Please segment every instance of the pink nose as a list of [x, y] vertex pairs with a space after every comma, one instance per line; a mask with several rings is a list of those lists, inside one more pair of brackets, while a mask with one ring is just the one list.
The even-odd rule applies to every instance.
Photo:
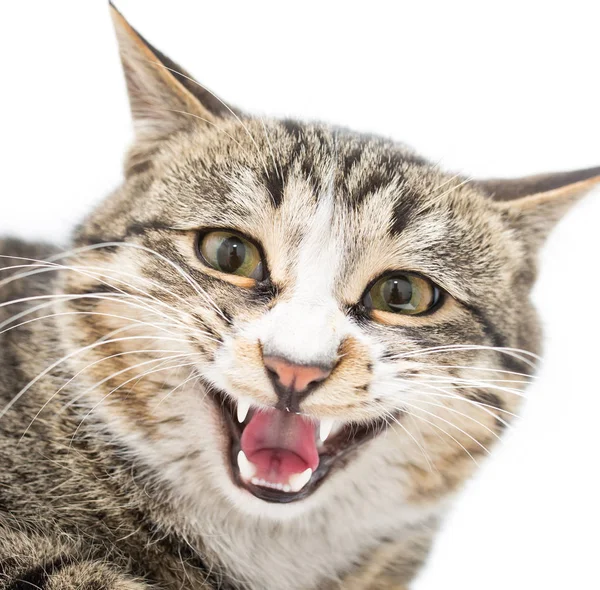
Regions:
[[304, 391], [310, 386], [325, 380], [331, 374], [331, 369], [312, 365], [302, 365], [294, 364], [280, 357], [270, 356], [264, 357], [264, 364], [267, 369], [275, 379], [276, 388], [299, 393]]

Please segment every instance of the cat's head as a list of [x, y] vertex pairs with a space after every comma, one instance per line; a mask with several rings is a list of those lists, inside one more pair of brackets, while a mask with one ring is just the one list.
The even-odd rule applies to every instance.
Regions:
[[282, 515], [330, 503], [426, 504], [448, 494], [468, 475], [510, 423], [535, 363], [540, 341], [536, 317], [529, 300], [538, 249], [552, 226], [578, 197], [600, 180], [600, 168], [515, 181], [480, 182], [444, 172], [395, 142], [322, 125], [260, 119], [228, 107], [140, 37], [117, 12], [113, 10], [136, 130], [136, 141], [127, 158], [125, 183], [78, 229], [76, 244], [82, 251], [70, 262], [75, 272], [64, 274], [64, 291], [82, 296], [66, 301], [69, 347], [84, 350], [72, 358], [84, 384], [78, 388], [85, 419], [121, 443], [148, 473], [192, 505], [220, 499], [255, 513]]

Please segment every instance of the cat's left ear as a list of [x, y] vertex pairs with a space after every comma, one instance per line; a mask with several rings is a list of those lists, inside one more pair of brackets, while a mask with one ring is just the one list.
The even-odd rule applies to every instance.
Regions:
[[511, 226], [533, 250], [539, 248], [554, 226], [579, 199], [595, 187], [600, 186], [600, 167], [575, 171], [555, 173], [510, 180], [498, 179], [475, 182], [476, 186], [496, 202]]
[[194, 80], [188, 73], [145, 40], [127, 21], [110, 1], [110, 10], [117, 36], [122, 64], [124, 70], [137, 139], [145, 141], [162, 138], [191, 124], [194, 120], [214, 124], [219, 118], [230, 116], [233, 111], [218, 98]]

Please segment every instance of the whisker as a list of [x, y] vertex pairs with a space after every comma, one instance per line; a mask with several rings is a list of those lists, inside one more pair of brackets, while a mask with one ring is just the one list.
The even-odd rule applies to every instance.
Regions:
[[[66, 409], [76, 404], [81, 399], [85, 397], [98, 387], [111, 380], [121, 375], [146, 365], [158, 363], [158, 367], [174, 359], [179, 359], [186, 357], [193, 356], [193, 353], [182, 353], [178, 354], [172, 354], [172, 356], [150, 359], [126, 367], [118, 370], [98, 381], [70, 400], [67, 403], [62, 409]], [[139, 379], [140, 375], [138, 374], [120, 385], [124, 385], [136, 379]], [[141, 376], [146, 375], [146, 373], [142, 373]], [[155, 366], [152, 370], [157, 369]]]
[[60, 312], [37, 317], [0, 330], [0, 335], [12, 330], [41, 320], [63, 316], [83, 315], [90, 316], [100, 316], [126, 320], [128, 320], [139, 326], [146, 326], [162, 330], [170, 334], [174, 335], [175, 333], [164, 327], [166, 324], [160, 325], [138, 320], [124, 316], [99, 312], [88, 312], [83, 311], [79, 312]]
[[159, 109], [155, 108], [150, 110], [154, 112], [171, 112], [186, 115], [191, 117], [202, 121], [212, 126], [225, 135], [235, 143], [236, 143], [241, 150], [246, 154], [249, 159], [251, 159], [249, 154], [242, 144], [231, 135], [224, 130], [223, 128], [212, 121], [190, 112], [176, 109], [166, 108]]
[[486, 378], [480, 379], [474, 379], [463, 377], [422, 373], [414, 374], [415, 373], [404, 376], [408, 379], [419, 377], [421, 377], [425, 380], [431, 380], [431, 382], [439, 382], [474, 383], [508, 383], [524, 385], [530, 385], [530, 381], [526, 380], [508, 379], [509, 378], [501, 379], [490, 379]]
[[[172, 318], [163, 312], [154, 308], [151, 306], [139, 305], [128, 300], [129, 296], [127, 293], [123, 296], [115, 294], [109, 295], [101, 293], [87, 293], [83, 294], [65, 294], [43, 295], [33, 296], [11, 300], [0, 304], [0, 308], [11, 305], [39, 300], [50, 301], [50, 303], [32, 307], [27, 309], [12, 316], [6, 320], [0, 323], [0, 328], [4, 328], [7, 325], [21, 318], [34, 313], [39, 310], [53, 304], [57, 301], [68, 301], [80, 299], [92, 299], [109, 301], [130, 306], [130, 307], [144, 311], [156, 314], [166, 319], [172, 325], [181, 327], [187, 331], [190, 327], [176, 318]], [[194, 333], [205, 335], [206, 338], [218, 343], [218, 339], [213, 337], [207, 332], [194, 327]]]
[[[434, 428], [440, 431], [447, 436], [463, 449], [466, 453], [477, 466], [478, 464], [475, 459], [472, 455], [456, 438], [446, 431], [439, 426], [428, 420], [427, 419], [412, 413], [407, 410], [405, 410], [406, 415], [409, 415], [416, 419], [420, 420], [428, 424]], [[394, 419], [395, 422], [398, 423], [398, 419]]]
[[[467, 398], [455, 393], [449, 392], [445, 389], [436, 387], [434, 392], [428, 391], [418, 392], [427, 397], [436, 397], [458, 401], [472, 405], [482, 410], [490, 410], [489, 414], [501, 421], [505, 426], [510, 427], [510, 423], [504, 421], [493, 412], [499, 412], [508, 416], [513, 419], [520, 419], [520, 416], [506, 409], [497, 407], [491, 404], [473, 399]], [[429, 387], [426, 383], [425, 387]]]
[[[120, 338], [107, 340], [100, 342], [96, 342], [71, 352], [53, 363], [45, 369], [23, 387], [4, 407], [0, 413], [0, 419], [2, 419], [14, 404], [36, 383], [46, 375], [68, 359], [99, 346], [111, 343], [135, 340], [156, 340], [156, 336], [131, 336]], [[187, 339], [176, 338], [160, 336], [158, 340], [165, 340], [189, 343]]]
[[[119, 293], [127, 296], [144, 304], [145, 302], [140, 297], [122, 290], [115, 285], [98, 277], [100, 276], [109, 277], [143, 294], [144, 298], [149, 299], [162, 306], [178, 314], [182, 312], [190, 317], [194, 317], [183, 310], [178, 310], [165, 302], [144, 291], [140, 288], [119, 278], [111, 277], [105, 271], [100, 274], [87, 272], [85, 267], [79, 267], [55, 264], [33, 265], [30, 266], [43, 267], [36, 270], [17, 274], [0, 281], [0, 288], [13, 281], [18, 280], [41, 273], [64, 270], [75, 272], [94, 279], [112, 288]], [[138, 278], [147, 282], [149, 280], [133, 274], [111, 269], [114, 272]], [[172, 295], [176, 296], [182, 301], [187, 304], [184, 300], [159, 284], [153, 283], [156, 286], [165, 290]]]
[[[518, 416], [511, 412], [502, 408], [499, 408], [490, 404], [469, 399], [443, 388], [432, 385], [426, 382], [422, 383], [417, 381], [410, 382], [400, 379], [400, 383], [406, 383], [410, 388], [412, 393], [424, 395], [424, 396], [446, 398], [465, 402], [473, 405], [477, 407], [482, 411], [492, 416], [508, 428], [512, 426], [493, 412], [497, 411], [508, 415], [517, 418]], [[413, 388], [415, 383], [441, 393], [422, 392]]]
[[477, 444], [480, 447], [488, 454], [491, 452], [479, 441], [471, 435], [459, 427], [455, 424], [445, 419], [438, 415], [428, 411], [417, 405], [408, 403], [404, 400], [402, 400], [402, 406], [406, 405], [444, 422], [453, 428], [454, 428]]
[[90, 363], [77, 372], [52, 394], [48, 400], [43, 404], [24, 431], [20, 438], [21, 441], [29, 430], [35, 421], [43, 411], [51, 402], [51, 401], [73, 382], [77, 377], [90, 368], [103, 362], [114, 358], [132, 354], [159, 353], [169, 353], [173, 350], [165, 349], [139, 349], [141, 350], [124, 351], [107, 356]]
[[[440, 377], [439, 379], [435, 379], [436, 376], [428, 375], [423, 375], [424, 379], [420, 379], [420, 376], [415, 375], [413, 376], [406, 376], [410, 379], [418, 377], [414, 380], [420, 383], [436, 383], [456, 385], [464, 389], [491, 389], [505, 393], [507, 393], [526, 399], [526, 394], [521, 390], [513, 388], [497, 385], [491, 380], [478, 380], [466, 379], [457, 377], [453, 378], [447, 377], [449, 378]], [[511, 382], [528, 384], [526, 382], [517, 382], [508, 380]], [[431, 381], [427, 381], [427, 379], [431, 379]]]
[[455, 174], [451, 177], [437, 186], [429, 193], [429, 197], [433, 197], [435, 193], [459, 177], [461, 176], [458, 172], [457, 174]]
[[[40, 263], [38, 264], [30, 264], [16, 265], [0, 268], [0, 272], [13, 270], [19, 268], [39, 268], [61, 270], [72, 270], [76, 272], [82, 272], [89, 271], [95, 274], [111, 278], [129, 287], [158, 302], [165, 303], [144, 291], [140, 288], [119, 278], [113, 277], [110, 273], [114, 273], [124, 276], [133, 277], [137, 280], [148, 284], [165, 292], [185, 304], [188, 302], [179, 295], [165, 286], [139, 274], [131, 273], [118, 269], [108, 267], [84, 265], [61, 265], [56, 263], [30, 258], [16, 257], [8, 255], [0, 255], [0, 258], [8, 258], [26, 260]], [[30, 275], [20, 273], [16, 276], [8, 277], [7, 282], [11, 282], [16, 279], [25, 278]], [[4, 281], [1, 281], [0, 286], [5, 285]], [[106, 282], [106, 284], [112, 287], [112, 283]]]
[[423, 455], [428, 466], [431, 471], [435, 469], [434, 465], [426, 451], [424, 447], [408, 429], [396, 418], [392, 412], [388, 410], [383, 406], [381, 406], [387, 419], [389, 419], [396, 423], [415, 443]]
[[[437, 403], [429, 401], [424, 400], [420, 398], [408, 398], [409, 400], [425, 404], [445, 410], [451, 412], [467, 419], [482, 427], [494, 436], [497, 440], [502, 440], [501, 436], [497, 435], [499, 434], [472, 416], [468, 415], [442, 403]], [[492, 414], [496, 420], [500, 420], [500, 418], [494, 414]], [[426, 397], [427, 395], [425, 392], [424, 394]]]
[[184, 271], [181, 267], [168, 258], [150, 248], [129, 242], [104, 242], [74, 249], [69, 252], [51, 257], [48, 260], [52, 261], [61, 257], [70, 256], [84, 252], [107, 247], [128, 247], [146, 252], [152, 254], [173, 268], [176, 272], [182, 276], [185, 280], [194, 290], [198, 295], [205, 299], [222, 318], [227, 324], [231, 323], [221, 310], [208, 295], [204, 289], [197, 284], [189, 274]]
[[[145, 372], [138, 373], [122, 383], [112, 391], [114, 392], [129, 383], [135, 381], [132, 387], [134, 388], [144, 376], [152, 373], [166, 364], [174, 361], [177, 362], [187, 356], [192, 355], [173, 355], [169, 357], [165, 357], [149, 360], [126, 367], [95, 383], [85, 391], [79, 393], [68, 401], [61, 409], [61, 413], [74, 406], [77, 407], [78, 402], [86, 397], [90, 393], [98, 387], [111, 380], [125, 373], [149, 364], [154, 364], [153, 368]], [[89, 405], [85, 405], [83, 409], [89, 409]]]
[[236, 112], [226, 103], [219, 97], [207, 88], [192, 78], [182, 73], [159, 62], [155, 62], [152, 60], [148, 60], [149, 62], [156, 66], [162, 67], [167, 70], [190, 81], [195, 84], [204, 91], [208, 93], [222, 104], [238, 122], [243, 128], [254, 145], [259, 156], [263, 161], [263, 166], [268, 178], [269, 175], [263, 155], [256, 141], [246, 125], [243, 122]]
[[[166, 257], [152, 249], [141, 245], [128, 242], [105, 242], [76, 248], [53, 255], [45, 260], [41, 260], [7, 255], [0, 255], [3, 258], [19, 259], [45, 263], [50, 265], [56, 261], [67, 257], [71, 257], [81, 253], [97, 249], [112, 247], [127, 247], [147, 252], [157, 257], [169, 265], [189, 283], [196, 293], [206, 300], [209, 305], [217, 312], [226, 323], [231, 323], [221, 310], [208, 295], [182, 268]], [[9, 280], [14, 279], [9, 276]], [[0, 280], [0, 285], [4, 284]], [[138, 275], [129, 275], [133, 277]]]
[[193, 373], [193, 374], [180, 383], [174, 388], [169, 391], [151, 410], [154, 411], [171, 395], [180, 388], [182, 387], [190, 381], [194, 379], [198, 381], [200, 380], [200, 376]]
[[[79, 423], [71, 438], [71, 445], [83, 423], [89, 416], [92, 413], [111, 395], [130, 382], [145, 376], [159, 372], [178, 368], [186, 366], [191, 366], [196, 363], [191, 362], [178, 365], [158, 368], [159, 369], [153, 369], [146, 372], [141, 375], [137, 375], [122, 383], [107, 394], [101, 398], [102, 399], [88, 411]], [[109, 378], [95, 385], [97, 386]], [[81, 399], [81, 395], [77, 397]], [[113, 376], [109, 377], [113, 379]]]
[[[412, 413], [407, 410], [404, 410], [405, 414], [414, 418], [420, 420], [434, 428], [440, 431], [456, 443], [460, 447], [461, 447], [474, 463], [478, 466], [479, 464], [473, 456], [464, 445], [453, 436], [438, 425], [422, 417]], [[399, 424], [398, 419], [393, 416], [392, 418], [395, 423]]]
[[[448, 189], [442, 193], [434, 196], [430, 194], [430, 199], [426, 200], [426, 202], [416, 211], [416, 215], [424, 212], [425, 210], [438, 203], [446, 196], [451, 193], [457, 190], [462, 186], [466, 185], [474, 179], [473, 177], [468, 177], [456, 185]], [[445, 183], [440, 186], [443, 186], [453, 181], [458, 175], [456, 175]]]
[[535, 380], [539, 378], [535, 374], [531, 374], [518, 372], [502, 369], [483, 367], [478, 366], [460, 365], [433, 365], [427, 364], [423, 367], [437, 369], [435, 368], [444, 369], [456, 369], [491, 372], [503, 374], [512, 375], [519, 377], [525, 377], [531, 380]]
[[449, 345], [424, 348], [417, 351], [402, 353], [388, 357], [392, 360], [409, 359], [439, 352], [449, 352], [477, 350], [496, 352], [511, 356], [536, 369], [536, 365], [529, 360], [519, 355], [523, 354], [528, 355], [537, 360], [541, 360], [541, 357], [532, 352], [521, 349], [506, 347], [498, 347], [482, 345], [460, 345]]

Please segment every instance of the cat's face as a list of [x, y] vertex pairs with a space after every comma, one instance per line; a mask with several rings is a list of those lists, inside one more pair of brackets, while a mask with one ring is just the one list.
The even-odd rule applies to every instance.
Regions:
[[395, 143], [322, 126], [262, 120], [234, 114], [201, 91], [194, 97], [190, 80], [168, 74], [177, 67], [163, 57], [162, 67], [148, 47], [117, 16], [117, 23], [139, 139], [130, 155], [126, 182], [80, 229], [76, 242], [84, 249], [77, 259], [81, 272], [65, 275], [65, 291], [93, 295], [64, 304], [72, 310], [94, 313], [68, 316], [70, 347], [90, 347], [75, 365], [91, 375], [85, 392], [92, 421], [123, 442], [157, 479], [168, 482], [173, 493], [195, 504], [208, 493], [255, 513], [282, 516], [330, 502], [354, 502], [356, 498], [418, 505], [438, 500], [459, 485], [510, 423], [535, 362], [538, 345], [537, 323], [528, 298], [534, 275], [535, 250], [543, 234], [576, 191], [555, 180], [552, 194], [507, 201], [493, 200], [486, 185], [443, 172]]

